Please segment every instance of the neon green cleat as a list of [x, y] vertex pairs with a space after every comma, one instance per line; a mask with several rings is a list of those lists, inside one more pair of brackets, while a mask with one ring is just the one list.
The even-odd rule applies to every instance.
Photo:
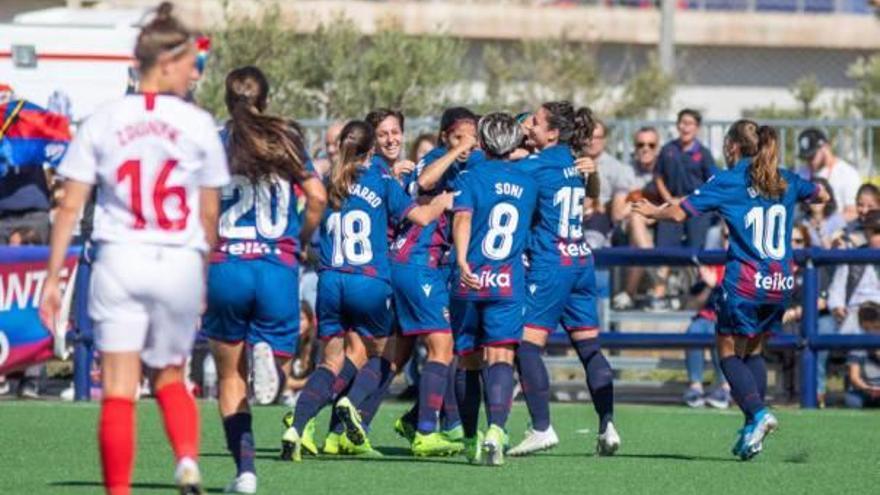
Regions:
[[464, 439], [464, 431], [462, 426], [459, 425], [451, 429], [441, 431], [440, 433], [447, 441], [457, 443], [462, 443]]
[[490, 425], [489, 429], [486, 434], [485, 439], [482, 443], [482, 449], [484, 453], [486, 465], [493, 466], [502, 466], [504, 463], [504, 447], [506, 435], [503, 429], [495, 425]]
[[475, 437], [467, 438], [463, 438], [465, 455], [469, 463], [477, 465], [482, 463], [482, 454], [483, 434], [478, 431]]
[[289, 428], [293, 427], [294, 415], [292, 410], [286, 412], [282, 419], [282, 422], [285, 428]]
[[416, 433], [416, 431], [413, 425], [405, 421], [402, 416], [395, 421], [394, 425], [394, 429], [397, 434], [402, 438], [406, 440], [410, 443], [413, 443]]
[[334, 409], [337, 416], [345, 427], [345, 435], [351, 442], [354, 446], [359, 446], [367, 442], [367, 434], [361, 423], [361, 419], [360, 414], [346, 396], [338, 400]]
[[281, 459], [296, 462], [302, 462], [302, 439], [294, 427], [288, 427], [282, 438], [282, 446]]
[[318, 456], [318, 448], [314, 438], [315, 430], [315, 419], [313, 418], [305, 426], [301, 439], [302, 448], [307, 455]]
[[327, 434], [324, 443], [322, 453], [326, 455], [340, 455], [344, 453], [340, 447], [342, 434], [331, 432]]
[[372, 448], [371, 444], [368, 438], [365, 436], [361, 445], [356, 445], [350, 440], [346, 434], [339, 435], [339, 446], [340, 452], [349, 455], [365, 457], [383, 457], [382, 453]]
[[463, 450], [464, 446], [462, 443], [454, 442], [449, 441], [443, 434], [439, 433], [422, 434], [417, 432], [412, 445], [412, 453], [418, 457], [425, 457], [448, 456], [457, 454]]

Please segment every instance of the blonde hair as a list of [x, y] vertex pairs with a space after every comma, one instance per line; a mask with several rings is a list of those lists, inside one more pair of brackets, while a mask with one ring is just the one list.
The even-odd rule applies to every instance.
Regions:
[[193, 33], [172, 14], [173, 6], [170, 2], [163, 2], [158, 7], [152, 20], [142, 28], [137, 38], [134, 55], [139, 65], [139, 69], [142, 73], [152, 68], [163, 54], [168, 54], [175, 56], [182, 54], [192, 40]]
[[752, 161], [749, 172], [752, 187], [763, 197], [777, 199], [785, 194], [788, 184], [779, 171], [779, 152], [778, 135], [775, 129], [769, 126], [760, 126], [753, 121], [744, 119], [734, 123], [728, 132], [727, 137], [731, 142], [738, 145], [741, 155], [745, 157], [751, 157]]

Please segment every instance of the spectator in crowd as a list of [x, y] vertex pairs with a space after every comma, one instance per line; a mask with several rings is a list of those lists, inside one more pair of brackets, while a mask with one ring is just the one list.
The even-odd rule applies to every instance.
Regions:
[[[836, 268], [829, 290], [828, 305], [839, 324], [840, 334], [846, 334], [861, 333], [858, 317], [859, 307], [869, 303], [880, 303], [880, 283], [878, 265], [841, 265]], [[873, 210], [867, 214], [864, 224], [864, 228], [868, 243], [858, 248], [865, 248], [880, 249], [880, 210]]]
[[[790, 297], [790, 305], [783, 315], [783, 332], [800, 335], [800, 325], [803, 315], [803, 273], [799, 265], [794, 265], [793, 270], [795, 281], [794, 289]], [[818, 311], [817, 334], [826, 335], [837, 333], [837, 324], [828, 309], [828, 292], [830, 281], [828, 267], [818, 267], [818, 298], [816, 302]], [[782, 364], [783, 384], [789, 402], [795, 400], [796, 394], [796, 379], [795, 374], [797, 366], [796, 355], [792, 350], [775, 352]], [[826, 369], [829, 356], [829, 351], [818, 351], [817, 356], [818, 393], [820, 407], [824, 407], [827, 380]], [[812, 233], [808, 224], [803, 223], [793, 228], [791, 244], [793, 249], [798, 250], [813, 247]]]
[[437, 146], [437, 135], [430, 133], [424, 133], [417, 136], [417, 137], [410, 147], [408, 155], [408, 159], [414, 163], [418, 163], [424, 156]]
[[[654, 247], [654, 242], [652, 228], [656, 222], [631, 212], [630, 204], [643, 198], [657, 202], [661, 202], [654, 178], [659, 148], [660, 135], [654, 127], [644, 127], [635, 132], [634, 139], [634, 151], [632, 165], [628, 173], [629, 191], [623, 212], [624, 220], [621, 224], [622, 229], [627, 235], [627, 243], [635, 248], [650, 249]], [[627, 309], [632, 307], [642, 279], [646, 271], [644, 267], [632, 267], [627, 270], [624, 290], [615, 295], [613, 303], [616, 309]], [[651, 297], [664, 296], [666, 287], [660, 283], [653, 286]], [[650, 274], [656, 274], [653, 269]], [[655, 281], [660, 281], [655, 276]]]
[[856, 247], [865, 243], [866, 238], [863, 226], [866, 220], [868, 214], [872, 211], [880, 209], [880, 189], [872, 183], [866, 183], [859, 187], [856, 197], [856, 207], [857, 217], [848, 223], [843, 230], [835, 240], [835, 247]]
[[[689, 407], [696, 408], [707, 404], [712, 407], [720, 409], [725, 409], [729, 407], [731, 399], [730, 388], [723, 375], [717, 353], [714, 348], [710, 350], [714, 369], [714, 380], [715, 384], [711, 392], [705, 394], [703, 386], [704, 356], [704, 349], [700, 348], [686, 350], [686, 363], [689, 385], [683, 396], [683, 400]], [[687, 330], [687, 334], [714, 335], [717, 320], [716, 307], [718, 298], [723, 297], [719, 283], [723, 280], [724, 266], [720, 266], [703, 266], [699, 268], [700, 281], [692, 288], [690, 300], [695, 308], [700, 308]], [[722, 233], [726, 244], [727, 232], [725, 228]]]
[[[847, 391], [845, 397], [846, 407], [859, 409], [867, 407], [873, 408], [880, 407], [880, 351], [873, 349], [871, 350], [855, 350], [850, 352], [847, 359], [848, 369]], [[880, 305], [873, 303], [867, 303], [860, 307], [858, 317], [860, 327], [864, 329], [866, 333], [873, 335], [880, 335]]]
[[331, 166], [337, 158], [339, 153], [339, 145], [338, 141], [339, 135], [347, 121], [334, 121], [327, 127], [324, 138], [324, 148], [320, 150], [315, 160], [313, 160], [313, 166], [318, 174], [322, 177], [326, 177]]
[[[677, 122], [678, 138], [669, 142], [661, 149], [656, 168], [655, 180], [659, 194], [664, 202], [678, 205], [682, 198], [692, 193], [710, 178], [716, 172], [716, 166], [710, 150], [698, 140], [702, 117], [698, 111], [691, 109], [683, 109], [678, 113]], [[692, 248], [702, 248], [712, 219], [711, 215], [703, 215], [686, 220], [684, 224], [669, 222], [658, 222], [655, 244], [660, 247], [679, 247], [683, 245]]]
[[802, 169], [800, 173], [804, 178], [825, 178], [830, 185], [840, 211], [848, 222], [856, 219], [856, 196], [862, 181], [858, 171], [850, 164], [835, 156], [825, 133], [817, 128], [810, 128], [801, 132], [798, 138], [798, 155], [807, 165], [806, 169]]
[[600, 120], [596, 118], [592, 139], [585, 155], [594, 161], [600, 180], [600, 192], [597, 210], [609, 217], [612, 223], [617, 223], [623, 219], [628, 208], [626, 197], [630, 190], [632, 173], [631, 168], [626, 166], [606, 151], [608, 132], [607, 126]]
[[840, 234], [847, 225], [843, 215], [839, 213], [833, 190], [826, 179], [820, 178], [814, 178], [811, 182], [822, 185], [832, 198], [826, 204], [818, 203], [802, 204], [801, 209], [805, 216], [802, 223], [809, 233], [809, 245], [826, 249], [830, 249], [836, 236]]

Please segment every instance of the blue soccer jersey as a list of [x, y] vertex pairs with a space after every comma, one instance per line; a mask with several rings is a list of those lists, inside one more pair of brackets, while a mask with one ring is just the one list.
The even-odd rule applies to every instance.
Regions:
[[327, 209], [323, 218], [320, 240], [320, 269], [362, 274], [386, 280], [390, 279], [387, 230], [389, 225], [399, 223], [415, 204], [395, 179], [373, 165], [361, 171], [349, 190], [349, 195], [338, 210]]
[[454, 203], [455, 211], [470, 211], [472, 215], [471, 237], [468, 248], [467, 259], [473, 273], [479, 277], [482, 287], [477, 292], [459, 284], [453, 292], [454, 297], [477, 300], [506, 299], [519, 299], [524, 295], [525, 282], [523, 254], [527, 246], [531, 224], [537, 201], [537, 185], [520, 162], [508, 162], [488, 160], [475, 165], [460, 175]]
[[[300, 200], [296, 185], [278, 177], [267, 178], [255, 183], [242, 175], [232, 175], [230, 183], [221, 190], [221, 212], [218, 223], [219, 241], [211, 256], [211, 262], [261, 259], [289, 266], [296, 266], [300, 243], [299, 236], [302, 225]], [[310, 174], [314, 174], [313, 164], [309, 160], [305, 167]]]
[[[451, 220], [446, 214], [424, 227], [407, 222], [403, 222], [395, 237], [392, 247], [392, 261], [396, 263], [433, 267], [447, 264], [451, 243]], [[414, 195], [431, 196], [455, 189], [455, 185], [460, 175], [467, 167], [484, 159], [482, 152], [474, 151], [466, 162], [454, 162], [430, 191], [418, 190], [416, 178], [426, 167], [445, 155], [448, 150], [440, 145], [424, 156], [413, 172], [404, 177], [404, 184], [410, 183], [409, 191]]]
[[583, 205], [586, 195], [584, 178], [576, 169], [571, 149], [565, 145], [555, 145], [523, 161], [523, 165], [538, 184], [538, 202], [536, 219], [529, 244], [528, 253], [532, 268], [576, 268], [590, 265], [592, 254], [583, 232]]
[[818, 192], [817, 186], [786, 170], [779, 170], [788, 185], [783, 197], [776, 199], [768, 199], [761, 196], [750, 185], [750, 158], [738, 162], [731, 170], [720, 172], [682, 201], [681, 206], [689, 216], [697, 216], [712, 211], [718, 211], [724, 219], [730, 232], [729, 237], [728, 259], [722, 286], [725, 294], [735, 296], [754, 303], [782, 303], [794, 287], [791, 236], [797, 203], [815, 196]]

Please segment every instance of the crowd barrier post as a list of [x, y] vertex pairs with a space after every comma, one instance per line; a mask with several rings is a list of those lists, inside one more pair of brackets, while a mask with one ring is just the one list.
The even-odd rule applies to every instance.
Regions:
[[801, 371], [800, 398], [801, 408], [812, 409], [817, 408], [817, 388], [818, 384], [816, 350], [811, 346], [817, 334], [818, 309], [817, 305], [818, 297], [818, 272], [812, 259], [808, 258], [803, 267], [803, 291], [801, 331], [802, 341], [800, 348], [800, 367]]

